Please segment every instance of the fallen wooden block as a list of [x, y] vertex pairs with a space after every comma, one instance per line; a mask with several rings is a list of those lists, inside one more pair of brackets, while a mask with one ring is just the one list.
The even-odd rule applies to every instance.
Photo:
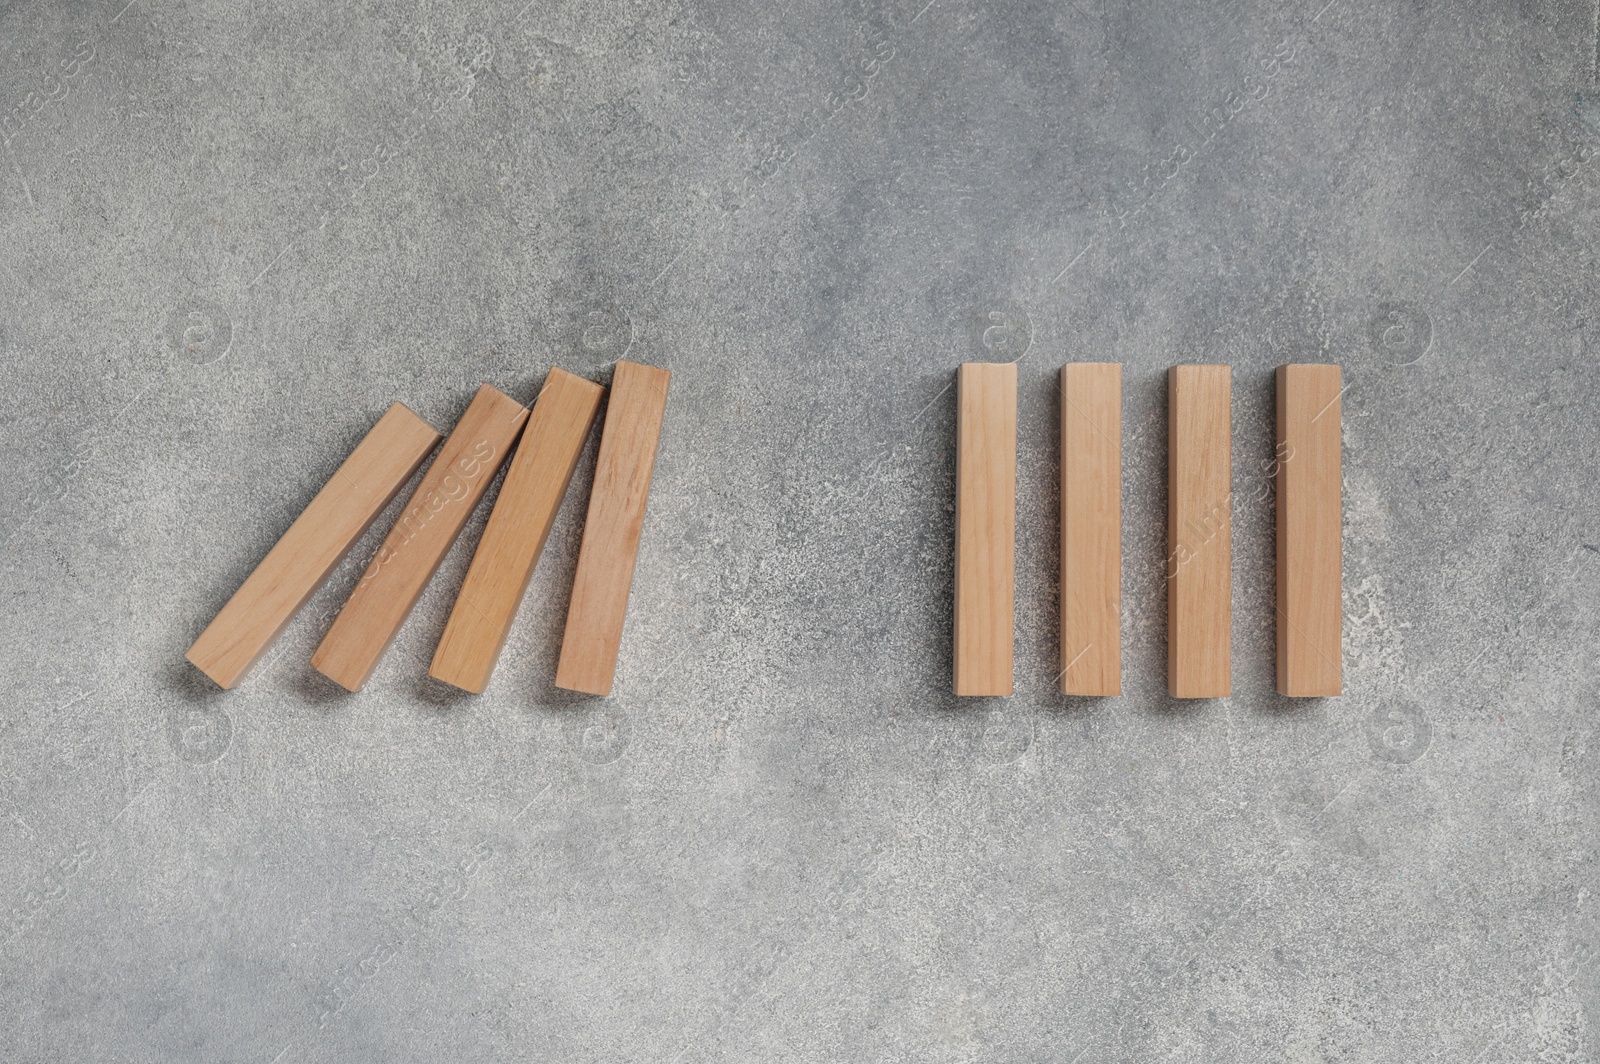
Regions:
[[1337, 696], [1341, 693], [1342, 533], [1341, 494], [1341, 370], [1337, 364], [1280, 365], [1276, 375], [1277, 497], [1277, 688], [1282, 695], [1297, 697]]
[[1121, 365], [1114, 363], [1068, 363], [1061, 372], [1061, 691], [1070, 695], [1105, 696], [1120, 694], [1121, 490]]
[[1227, 365], [1182, 365], [1172, 367], [1169, 376], [1169, 554], [1167, 567], [1169, 607], [1169, 691], [1177, 698], [1225, 698], [1231, 689], [1231, 370]]
[[529, 411], [487, 383], [481, 386], [398, 520], [311, 659], [313, 667], [349, 691], [357, 691], [365, 684], [513, 445]]
[[186, 652], [187, 659], [225, 690], [234, 687], [256, 663], [289, 622], [421, 465], [442, 437], [431, 425], [397, 402], [377, 422]]
[[531, 412], [489, 520], [432, 661], [430, 676], [473, 693], [481, 693], [488, 683], [580, 457], [606, 390], [601, 386], [557, 368], [551, 370]]
[[956, 522], [954, 689], [957, 696], [1011, 695], [1013, 688], [1014, 579], [1016, 466], [1017, 374], [1015, 363], [969, 363], [961, 365], [958, 377], [958, 434]]
[[616, 363], [555, 681], [556, 687], [603, 696], [611, 691], [671, 375], [667, 370], [625, 361]]

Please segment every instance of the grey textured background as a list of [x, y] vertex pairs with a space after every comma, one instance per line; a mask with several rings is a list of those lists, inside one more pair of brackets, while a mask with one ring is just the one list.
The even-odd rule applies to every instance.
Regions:
[[[11, 470], [0, 524], [0, 1056], [9, 1061], [795, 1060], [1016, 1061], [1571, 1061], [1600, 1059], [1595, 773], [1600, 585], [1596, 336], [1600, 109], [1595, 5], [1574, 3], [976, 3], [972, 0], [751, 4], [658, 0], [244, 4], [99, 1], [0, 4], [0, 407]], [[242, 687], [223, 696], [181, 660], [184, 649], [390, 401], [448, 427], [484, 379], [528, 401], [551, 364], [603, 379], [623, 354], [676, 372], [614, 698], [571, 698], [550, 686], [583, 511], [569, 498], [490, 692], [455, 696], [423, 676], [488, 507], [482, 507], [365, 693], [346, 697], [308, 669], [308, 656], [388, 524], [376, 528]], [[1345, 366], [1345, 697], [1291, 702], [1272, 693], [1271, 367], [1316, 359]], [[1182, 704], [1164, 695], [1164, 371], [1175, 361], [1231, 362], [1235, 370], [1234, 697]], [[1055, 694], [1056, 370], [1069, 358], [1125, 363], [1125, 696], [1084, 701]], [[1021, 357], [1017, 696], [957, 702], [950, 694], [954, 366]]]

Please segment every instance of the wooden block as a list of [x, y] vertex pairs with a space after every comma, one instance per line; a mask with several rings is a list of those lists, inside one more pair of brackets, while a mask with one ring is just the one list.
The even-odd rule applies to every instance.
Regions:
[[530, 414], [490, 518], [433, 659], [430, 676], [468, 691], [480, 694], [487, 685], [593, 425], [605, 388], [555, 367], [551, 370]]
[[1169, 553], [1168, 564], [1169, 627], [1169, 691], [1180, 698], [1226, 698], [1231, 687], [1231, 373], [1227, 365], [1182, 365], [1172, 367], [1169, 377]]
[[1013, 690], [1013, 664], [1017, 379], [1016, 364], [966, 363], [960, 367], [958, 379], [958, 436], [956, 526], [954, 690], [958, 696], [1010, 695]]
[[187, 659], [225, 690], [234, 687], [255, 664], [308, 599], [426, 459], [442, 437], [432, 426], [398, 402], [384, 414], [186, 652]]
[[1276, 373], [1277, 498], [1277, 686], [1281, 695], [1300, 697], [1337, 696], [1341, 693], [1342, 535], [1341, 494], [1341, 370], [1337, 364], [1280, 365]]
[[603, 696], [611, 691], [671, 374], [667, 370], [619, 360], [614, 375], [555, 682], [561, 688]]
[[1070, 363], [1062, 367], [1061, 382], [1061, 691], [1070, 695], [1106, 696], [1120, 694], [1121, 490], [1121, 365], [1113, 363]]
[[513, 445], [527, 417], [528, 410], [488, 384], [481, 386], [417, 489], [312, 658], [313, 667], [348, 690], [357, 691], [365, 684]]

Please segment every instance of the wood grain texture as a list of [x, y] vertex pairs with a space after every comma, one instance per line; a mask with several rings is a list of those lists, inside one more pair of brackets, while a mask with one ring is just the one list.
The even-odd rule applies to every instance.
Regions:
[[1276, 373], [1277, 483], [1277, 684], [1280, 694], [1296, 697], [1338, 696], [1342, 691], [1341, 600], [1342, 564], [1341, 461], [1341, 370], [1337, 364], [1280, 365]]
[[1061, 370], [1061, 660], [1061, 691], [1068, 695], [1107, 696], [1120, 694], [1121, 492], [1121, 364], [1109, 363], [1068, 363]]
[[1016, 364], [966, 363], [958, 373], [958, 445], [957, 466], [954, 664], [954, 693], [959, 696], [1009, 696], [1013, 690], [1017, 379]]
[[1172, 367], [1169, 374], [1169, 540], [1168, 575], [1169, 617], [1169, 691], [1176, 698], [1225, 698], [1231, 689], [1231, 371], [1226, 365], [1184, 365]]
[[383, 415], [186, 652], [186, 658], [221, 687], [231, 689], [241, 680], [426, 459], [443, 436], [401, 403], [396, 403]]
[[491, 515], [434, 656], [429, 675], [470, 692], [482, 693], [489, 681], [592, 428], [605, 388], [555, 367], [551, 370], [530, 414]]
[[602, 696], [611, 692], [671, 375], [667, 370], [619, 360], [614, 375], [555, 682], [561, 688]]
[[349, 691], [357, 691], [366, 683], [510, 450], [527, 417], [527, 409], [488, 384], [481, 386], [364, 574], [311, 659], [314, 668]]

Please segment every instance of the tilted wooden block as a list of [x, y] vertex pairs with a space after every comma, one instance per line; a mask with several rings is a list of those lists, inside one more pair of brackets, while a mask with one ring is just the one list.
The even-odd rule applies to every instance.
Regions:
[[619, 360], [613, 379], [555, 682], [561, 688], [603, 696], [611, 691], [671, 375], [667, 370]]
[[1182, 698], [1225, 698], [1231, 689], [1231, 370], [1227, 365], [1182, 365], [1172, 367], [1169, 376], [1169, 553], [1167, 565], [1169, 608], [1169, 689], [1172, 696]]
[[357, 691], [364, 685], [410, 612], [515, 441], [527, 417], [528, 410], [488, 384], [481, 386], [417, 489], [312, 658], [313, 667], [348, 690]]
[[432, 426], [398, 402], [383, 415], [187, 651], [186, 658], [225, 690], [234, 687], [267, 650], [283, 629], [427, 458], [442, 437]]
[[958, 376], [958, 431], [956, 523], [954, 693], [960, 696], [1010, 695], [1013, 690], [1014, 575], [1016, 471], [1017, 373], [1015, 364], [964, 363]]
[[1068, 363], [1061, 370], [1061, 691], [1070, 695], [1105, 696], [1120, 694], [1121, 490], [1121, 364], [1110, 363]]
[[1342, 542], [1341, 485], [1341, 370], [1337, 364], [1280, 365], [1276, 373], [1277, 483], [1277, 688], [1282, 695], [1301, 697], [1334, 696], [1341, 694], [1342, 672], [1341, 620]]
[[530, 414], [490, 518], [433, 659], [429, 675], [468, 691], [480, 694], [487, 685], [585, 445], [606, 389], [601, 386], [557, 368], [551, 370]]

